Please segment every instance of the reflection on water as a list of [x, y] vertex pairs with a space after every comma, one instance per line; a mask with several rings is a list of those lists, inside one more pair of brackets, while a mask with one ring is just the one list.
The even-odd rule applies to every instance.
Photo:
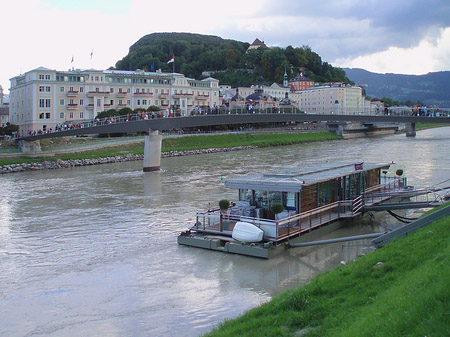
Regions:
[[[403, 135], [316, 143], [294, 146], [163, 159], [161, 172], [142, 173], [142, 162], [115, 164], [1, 176], [0, 205], [0, 335], [66, 336], [81, 335], [136, 336], [195, 336], [208, 331], [216, 324], [226, 318], [234, 317], [246, 310], [270, 299], [274, 294], [303, 284], [319, 273], [333, 268], [343, 261], [349, 261], [372, 250], [368, 240], [305, 248], [296, 248], [269, 260], [231, 255], [176, 245], [176, 235], [194, 221], [196, 210], [203, 209], [223, 198], [235, 199], [235, 191], [224, 188], [222, 179], [236, 175], [327, 161], [399, 162], [405, 167], [410, 184], [421, 186], [435, 184], [450, 177], [450, 127], [419, 132], [417, 138], [407, 138]], [[333, 237], [365, 233], [399, 225], [390, 217], [381, 212], [365, 221], [327, 235]]]

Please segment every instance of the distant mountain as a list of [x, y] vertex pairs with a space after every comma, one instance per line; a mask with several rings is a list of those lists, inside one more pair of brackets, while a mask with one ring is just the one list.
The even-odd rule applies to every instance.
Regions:
[[384, 74], [375, 73], [356, 68], [344, 68], [348, 78], [358, 84], [362, 85], [366, 91], [367, 95], [373, 98], [379, 98], [388, 97], [401, 102], [409, 101], [420, 101], [429, 106], [434, 105], [442, 107], [450, 107], [450, 71], [432, 72], [425, 75], [405, 75], [388, 73]]

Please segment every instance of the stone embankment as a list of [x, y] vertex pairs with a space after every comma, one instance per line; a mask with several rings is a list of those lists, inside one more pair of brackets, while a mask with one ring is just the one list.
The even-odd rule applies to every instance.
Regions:
[[[104, 164], [125, 162], [132, 161], [143, 160], [143, 154], [127, 154], [111, 157], [105, 157], [89, 159], [75, 159], [67, 160], [57, 159], [54, 161], [45, 160], [47, 161], [29, 163], [13, 164], [0, 166], [0, 174], [14, 173], [19, 172], [44, 170], [47, 169], [58, 169]], [[253, 149], [258, 148], [255, 146], [237, 146], [239, 147], [223, 148], [215, 148], [196, 150], [176, 151], [162, 152], [162, 158], [169, 157], [174, 157], [190, 155], [206, 154], [222, 152], [236, 151], [240, 150]]]

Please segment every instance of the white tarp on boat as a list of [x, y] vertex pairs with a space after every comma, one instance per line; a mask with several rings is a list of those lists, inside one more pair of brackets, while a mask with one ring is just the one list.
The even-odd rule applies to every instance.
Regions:
[[258, 242], [262, 241], [264, 233], [265, 232], [253, 224], [246, 222], [237, 222], [234, 227], [232, 234], [233, 239], [243, 242]]

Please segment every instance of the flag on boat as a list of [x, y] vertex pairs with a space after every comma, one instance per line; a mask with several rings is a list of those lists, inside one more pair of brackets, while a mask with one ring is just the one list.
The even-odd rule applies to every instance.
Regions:
[[174, 62], [174, 56], [166, 63], [168, 64]]
[[355, 163], [354, 166], [355, 170], [362, 170], [363, 168], [363, 162], [359, 163]]

